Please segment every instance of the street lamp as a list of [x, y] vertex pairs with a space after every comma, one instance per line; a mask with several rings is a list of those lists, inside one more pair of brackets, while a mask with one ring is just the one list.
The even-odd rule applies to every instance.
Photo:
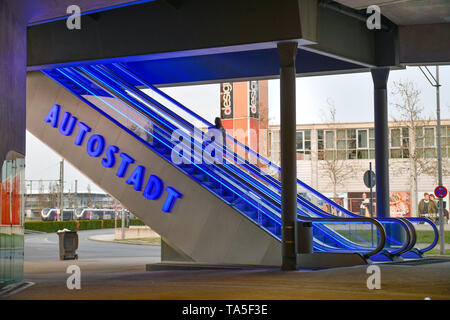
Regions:
[[[426, 78], [431, 85], [436, 88], [436, 102], [437, 124], [437, 147], [438, 169], [438, 185], [442, 187], [442, 165], [441, 142], [440, 114], [440, 94], [439, 71], [439, 67], [440, 66], [436, 65], [436, 77], [434, 77], [426, 65], [423, 67], [427, 70], [426, 74], [420, 65], [419, 68]], [[440, 247], [440, 255], [445, 255], [445, 243], [444, 224], [443, 205], [443, 201], [440, 197], [438, 201], [439, 219]], [[430, 79], [427, 75], [428, 72]], [[433, 81], [430, 80], [431, 77]]]

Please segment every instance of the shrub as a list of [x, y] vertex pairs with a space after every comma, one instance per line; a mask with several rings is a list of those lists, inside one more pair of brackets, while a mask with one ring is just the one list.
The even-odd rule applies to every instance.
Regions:
[[[56, 232], [65, 228], [71, 230], [77, 230], [77, 222], [79, 230], [88, 230], [114, 228], [115, 224], [114, 219], [109, 219], [107, 220], [91, 220], [69, 221], [39, 221], [25, 222], [25, 229], [29, 230], [45, 232]], [[137, 219], [130, 219], [130, 225], [145, 225], [141, 220]], [[121, 220], [117, 220], [117, 227], [120, 228], [121, 226]]]

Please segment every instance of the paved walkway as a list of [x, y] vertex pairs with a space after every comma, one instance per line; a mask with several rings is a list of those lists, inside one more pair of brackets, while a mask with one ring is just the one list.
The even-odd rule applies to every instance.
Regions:
[[97, 241], [110, 242], [114, 242], [115, 236], [114, 232], [113, 234], [108, 234], [94, 235], [89, 237], [88, 239], [90, 240]]
[[359, 266], [315, 271], [305, 270], [290, 272], [282, 272], [277, 268], [230, 270], [195, 270], [145, 271], [145, 264], [150, 262], [150, 259], [126, 259], [92, 260], [77, 263], [81, 269], [81, 290], [68, 290], [65, 284], [69, 275], [65, 273], [67, 266], [74, 262], [64, 261], [55, 261], [40, 265], [39, 269], [27, 270], [26, 281], [34, 281], [35, 285], [11, 297], [10, 299], [169, 299], [192, 299], [196, 300], [211, 299], [279, 299], [283, 300], [296, 299], [416, 299], [422, 300], [426, 297], [433, 299], [450, 299], [450, 261], [416, 266], [406, 265], [380, 265], [381, 290], [368, 290], [367, 285], [368, 275], [366, 266]]
[[[367, 266], [360, 266], [313, 271], [308, 269], [290, 272], [281, 272], [279, 268], [192, 270], [174, 270], [146, 271], [146, 265], [160, 262], [159, 256], [149, 257], [140, 257], [126, 256], [116, 257], [102, 256], [101, 258], [91, 257], [78, 260], [60, 261], [56, 258], [37, 261], [25, 261], [25, 280], [35, 283], [34, 285], [10, 297], [10, 299], [99, 299], [103, 300], [118, 299], [183, 299], [190, 300], [219, 299], [223, 300], [246, 299], [273, 299], [277, 300], [300, 299], [417, 299], [422, 300], [426, 298], [450, 300], [450, 258], [434, 257], [437, 263], [421, 264], [380, 264], [381, 290], [368, 290], [367, 283], [369, 276]], [[67, 290], [67, 267], [74, 264], [79, 266], [81, 271], [81, 290]], [[103, 234], [99, 239], [111, 239], [111, 235]], [[128, 247], [117, 243], [117, 248], [121, 246]], [[153, 250], [148, 246], [144, 250]], [[115, 244], [107, 247], [116, 248]]]

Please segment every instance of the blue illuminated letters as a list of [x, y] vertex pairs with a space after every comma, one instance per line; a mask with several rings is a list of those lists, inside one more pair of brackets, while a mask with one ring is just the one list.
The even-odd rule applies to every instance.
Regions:
[[[120, 151], [120, 147], [113, 145], [106, 146], [105, 138], [99, 134], [91, 134], [87, 141], [86, 150], [89, 156], [94, 157], [101, 157], [101, 163], [104, 168], [115, 168], [117, 153], [121, 159], [116, 174], [117, 177], [124, 178], [130, 165], [134, 164], [135, 160], [129, 155]], [[93, 130], [88, 125], [80, 121], [69, 112], [65, 112], [59, 124], [61, 106], [55, 104], [44, 119], [45, 122], [50, 124], [53, 128], [59, 128], [60, 135], [71, 136], [78, 125], [78, 131], [74, 140], [74, 144], [78, 146], [82, 146], [87, 134]], [[164, 183], [157, 175], [153, 174], [150, 175], [143, 189], [144, 183], [146, 167], [142, 165], [137, 166], [124, 182], [132, 186], [135, 191], [143, 191], [142, 196], [149, 200], [159, 200], [164, 192]], [[163, 212], [171, 212], [175, 204], [176, 200], [182, 198], [182, 194], [170, 185], [165, 188], [167, 195], [162, 208]]]

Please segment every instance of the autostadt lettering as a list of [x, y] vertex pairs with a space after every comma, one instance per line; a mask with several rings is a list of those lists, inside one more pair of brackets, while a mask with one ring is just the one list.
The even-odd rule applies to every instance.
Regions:
[[[120, 178], [124, 178], [128, 168], [131, 164], [135, 163], [135, 159], [120, 150], [118, 146], [112, 145], [106, 146], [104, 137], [99, 134], [92, 134], [87, 141], [86, 146], [87, 153], [92, 157], [101, 157], [105, 152], [105, 157], [101, 160], [101, 164], [106, 168], [112, 168], [116, 165], [117, 155], [121, 159], [116, 174]], [[60, 134], [70, 137], [78, 126], [78, 131], [76, 135], [74, 143], [78, 146], [82, 146], [88, 132], [91, 132], [91, 127], [82, 122], [68, 112], [64, 113], [60, 122], [59, 122], [61, 106], [55, 104], [46, 116], [44, 121], [52, 126], [59, 129]], [[128, 177], [126, 183], [133, 186], [134, 190], [139, 191], [143, 191], [142, 195], [149, 200], [157, 200], [161, 198], [164, 190], [164, 183], [158, 176], [153, 174], [148, 178], [147, 182], [144, 187], [144, 179], [146, 168], [139, 164]], [[171, 212], [176, 200], [182, 198], [182, 194], [170, 185], [166, 187], [167, 195], [162, 210], [165, 212]]]

